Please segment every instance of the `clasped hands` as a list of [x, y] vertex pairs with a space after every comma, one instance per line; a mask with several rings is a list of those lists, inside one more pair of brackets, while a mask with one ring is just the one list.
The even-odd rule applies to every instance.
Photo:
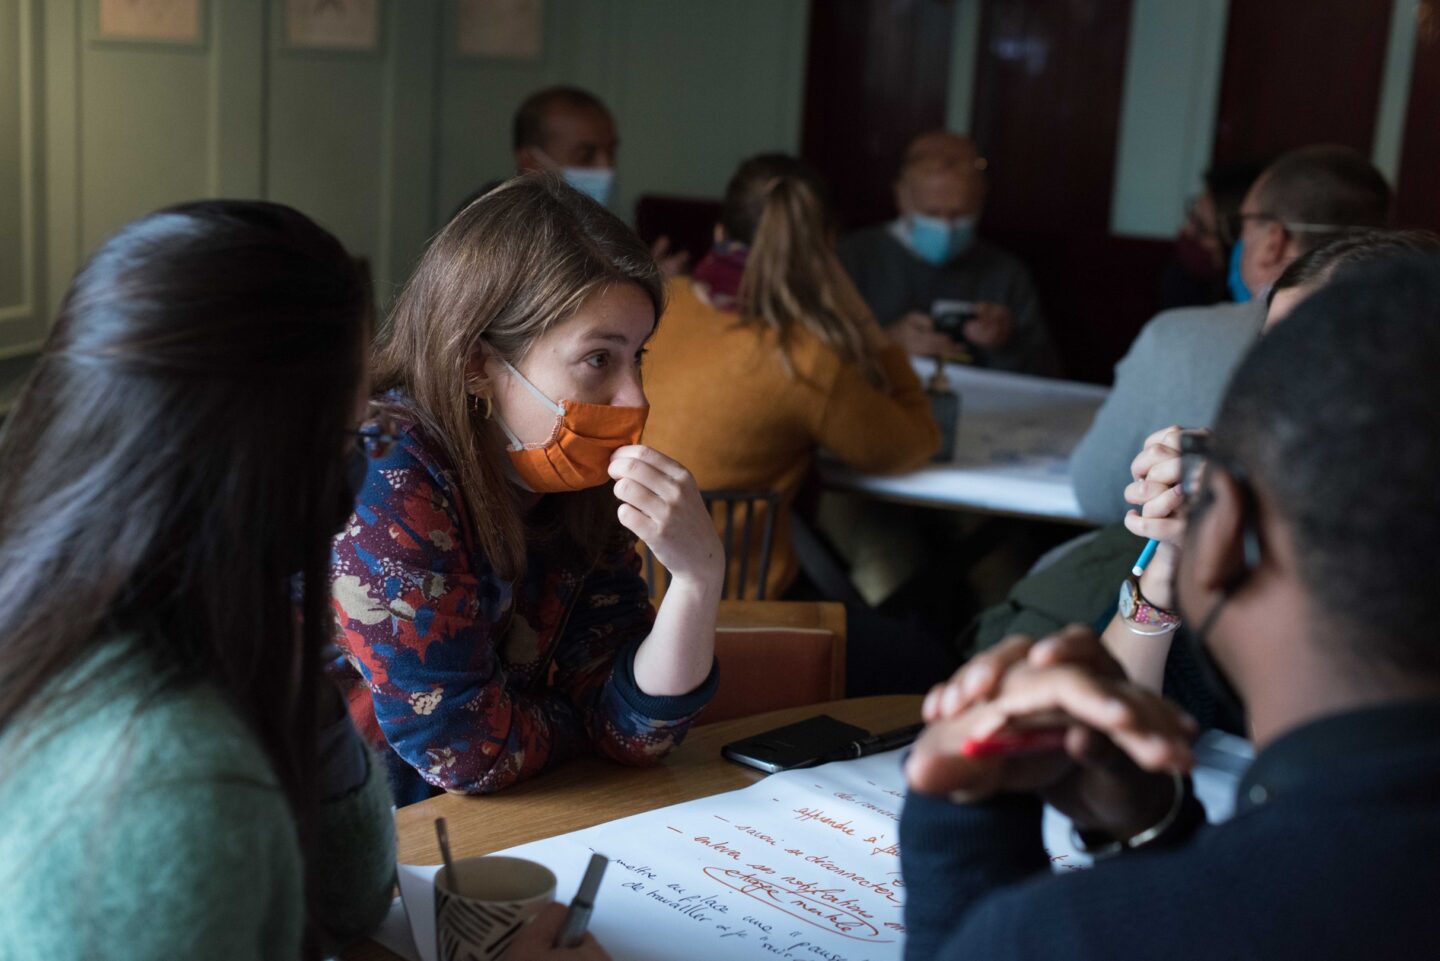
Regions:
[[[931, 689], [921, 710], [927, 726], [909, 754], [904, 773], [911, 788], [922, 794], [947, 795], [958, 803], [974, 803], [1002, 793], [1034, 793], [1071, 819], [1079, 830], [1101, 833], [1117, 841], [1127, 840], [1160, 823], [1176, 801], [1174, 772], [1189, 772], [1194, 761], [1190, 745], [1198, 730], [1196, 722], [1173, 704], [1129, 681], [1092, 631], [1073, 625], [1040, 640], [1017, 634], [971, 660], [948, 681]], [[1031, 730], [1064, 728], [1064, 747], [1008, 756], [966, 757], [961, 750], [966, 741]]]

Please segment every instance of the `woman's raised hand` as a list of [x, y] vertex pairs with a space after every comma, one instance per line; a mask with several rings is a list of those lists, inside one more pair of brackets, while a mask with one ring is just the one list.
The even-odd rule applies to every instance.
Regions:
[[637, 535], [651, 550], [659, 562], [677, 579], [719, 585], [724, 575], [724, 553], [710, 514], [689, 471], [673, 459], [645, 445], [631, 445], [617, 449], [609, 463], [609, 475], [616, 480], [615, 493], [619, 500], [618, 517], [622, 525]]
[[1156, 539], [1167, 545], [1178, 546], [1183, 536], [1185, 521], [1179, 509], [1184, 499], [1181, 484], [1181, 436], [1185, 433], [1204, 433], [1200, 431], [1189, 431], [1178, 426], [1170, 426], [1151, 434], [1131, 465], [1132, 483], [1127, 486], [1124, 493], [1125, 500], [1140, 509], [1128, 511], [1125, 521], [1127, 529], [1140, 536]]

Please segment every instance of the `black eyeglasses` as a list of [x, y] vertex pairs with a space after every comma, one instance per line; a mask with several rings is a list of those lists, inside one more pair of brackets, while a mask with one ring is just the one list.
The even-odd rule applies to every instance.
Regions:
[[1264, 212], [1244, 213], [1237, 212], [1218, 217], [1217, 226], [1221, 240], [1227, 246], [1233, 246], [1241, 238], [1245, 222], [1250, 220], [1275, 223], [1292, 233], [1324, 234], [1329, 233], [1345, 233], [1354, 228], [1341, 225], [1307, 223], [1287, 221], [1273, 214]]
[[1211, 436], [1207, 433], [1187, 433], [1181, 435], [1181, 490], [1189, 509], [1193, 509], [1197, 502], [1196, 497], [1203, 488], [1206, 465], [1211, 462], [1222, 468], [1239, 485], [1243, 502], [1243, 542], [1244, 566], [1232, 581], [1231, 589], [1245, 578], [1260, 562], [1260, 541], [1256, 523], [1256, 505], [1254, 492], [1242, 467], [1234, 462], [1217, 456], [1214, 450]]
[[1210, 434], [1185, 432], [1180, 436], [1181, 460], [1181, 474], [1180, 485], [1182, 494], [1187, 502], [1192, 502], [1202, 489], [1205, 465], [1214, 457]]

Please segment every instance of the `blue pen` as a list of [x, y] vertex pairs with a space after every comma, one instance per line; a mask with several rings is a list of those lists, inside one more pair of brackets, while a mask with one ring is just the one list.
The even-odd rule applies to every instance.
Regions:
[[1132, 574], [1137, 577], [1142, 574], [1152, 559], [1160, 543], [1157, 539], [1151, 538], [1147, 543], [1132, 569]]

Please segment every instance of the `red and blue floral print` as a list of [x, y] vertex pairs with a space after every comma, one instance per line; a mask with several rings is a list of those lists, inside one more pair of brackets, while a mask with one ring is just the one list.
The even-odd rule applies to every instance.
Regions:
[[587, 571], [572, 560], [557, 536], [530, 538], [526, 574], [514, 581], [499, 577], [485, 560], [444, 453], [415, 424], [401, 420], [399, 440], [383, 457], [371, 460], [353, 515], [334, 543], [331, 569], [332, 599], [344, 659], [334, 665], [360, 729], [385, 752], [398, 805], [445, 791], [472, 793], [494, 792], [578, 753], [593, 751], [626, 764], [652, 764], [676, 746], [715, 690], [716, 671], [695, 691], [678, 697], [652, 697], [640, 691], [633, 678], [633, 653], [651, 629], [653, 614], [632, 540], [628, 539]]

